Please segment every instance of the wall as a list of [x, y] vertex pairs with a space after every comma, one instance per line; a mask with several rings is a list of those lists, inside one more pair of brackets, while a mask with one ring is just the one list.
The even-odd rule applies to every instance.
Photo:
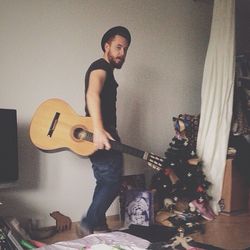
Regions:
[[248, 53], [249, 55], [250, 51], [250, 28], [249, 24], [250, 20], [250, 14], [249, 16], [250, 10], [250, 1], [238, 0], [236, 2], [236, 51], [238, 55], [241, 54]]
[[[71, 217], [73, 221], [78, 221], [86, 211], [91, 200], [94, 186], [91, 166], [88, 160], [69, 151], [63, 151], [55, 153], [43, 153], [33, 146], [29, 138], [29, 125], [33, 114], [40, 103], [49, 98], [56, 97], [67, 101], [78, 114], [84, 114], [84, 88], [83, 84], [84, 74], [90, 63], [101, 56], [100, 40], [104, 32], [112, 26], [125, 25], [132, 33], [132, 42], [123, 69], [114, 73], [119, 83], [118, 105], [119, 121], [119, 131], [124, 143], [163, 156], [174, 133], [172, 117], [181, 113], [199, 114], [200, 108], [200, 95], [203, 67], [209, 36], [212, 7], [212, 1], [175, 0], [107, 0], [103, 1], [93, 0], [45, 0], [41, 1], [25, 0], [0, 0], [0, 7], [0, 87], [0, 108], [16, 108], [18, 113], [19, 157], [20, 176], [17, 187], [1, 191], [0, 196], [4, 203], [0, 208], [3, 215], [31, 217], [42, 225], [55, 223], [49, 216], [49, 212], [57, 210]], [[134, 174], [144, 172], [149, 176], [153, 173], [142, 160], [126, 155], [125, 162], [125, 174]], [[109, 215], [118, 214], [118, 201], [108, 211]]]

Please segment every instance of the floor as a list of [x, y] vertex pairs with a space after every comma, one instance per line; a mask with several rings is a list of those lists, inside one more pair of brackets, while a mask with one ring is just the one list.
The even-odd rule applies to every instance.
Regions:
[[[208, 244], [216, 246], [222, 248], [226, 250], [244, 250], [250, 247], [250, 212], [246, 212], [236, 215], [230, 215], [232, 216], [225, 215], [221, 215], [217, 216], [215, 220], [208, 222], [207, 220], [205, 223], [205, 234], [197, 233], [190, 236], [194, 239], [199, 242]], [[60, 241], [70, 240], [77, 239], [76, 228], [76, 223], [73, 223], [71, 230], [60, 233], [58, 233], [52, 237], [45, 240], [44, 243], [51, 244]], [[113, 229], [117, 229], [122, 226], [117, 216], [113, 216], [108, 219], [109, 226]]]
[[228, 250], [244, 250], [250, 246], [250, 212], [244, 213], [237, 215], [232, 216], [220, 215], [213, 221], [209, 222], [206, 222], [205, 227], [205, 234], [201, 234], [197, 233], [191, 237], [195, 240], [204, 243], [213, 245]]

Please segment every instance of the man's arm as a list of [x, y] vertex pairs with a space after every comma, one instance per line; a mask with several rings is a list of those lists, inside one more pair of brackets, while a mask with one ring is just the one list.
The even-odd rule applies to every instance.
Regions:
[[99, 69], [91, 72], [89, 80], [89, 84], [86, 96], [88, 109], [89, 109], [90, 115], [92, 117], [93, 121], [94, 136], [93, 141], [95, 145], [98, 149], [104, 149], [109, 150], [111, 147], [109, 141], [109, 139], [114, 140], [108, 132], [104, 129], [101, 111], [101, 103], [100, 94], [102, 90], [106, 76], [106, 72], [103, 70]]

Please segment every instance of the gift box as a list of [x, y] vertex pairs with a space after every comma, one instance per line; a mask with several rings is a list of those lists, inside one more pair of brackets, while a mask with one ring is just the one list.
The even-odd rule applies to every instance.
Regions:
[[154, 208], [153, 197], [153, 193], [152, 191], [148, 191], [136, 190], [130, 189], [132, 190], [127, 190], [125, 196], [125, 207], [124, 226], [128, 226], [132, 224], [139, 225], [148, 226], [154, 223]]

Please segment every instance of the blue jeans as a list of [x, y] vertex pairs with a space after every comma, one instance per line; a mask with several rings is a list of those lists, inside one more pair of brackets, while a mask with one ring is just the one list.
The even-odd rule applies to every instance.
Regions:
[[123, 158], [122, 153], [110, 150], [108, 151], [99, 151], [90, 157], [95, 178], [96, 178], [96, 185], [93, 196], [92, 202], [88, 210], [86, 217], [82, 218], [81, 222], [81, 226], [86, 227], [93, 231], [96, 227], [102, 227], [106, 226], [106, 212], [112, 203], [119, 193], [121, 185], [121, 180], [123, 172]]

